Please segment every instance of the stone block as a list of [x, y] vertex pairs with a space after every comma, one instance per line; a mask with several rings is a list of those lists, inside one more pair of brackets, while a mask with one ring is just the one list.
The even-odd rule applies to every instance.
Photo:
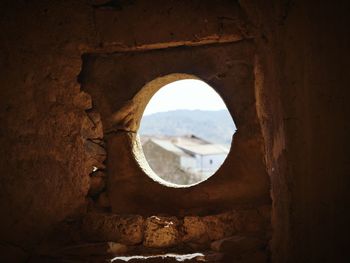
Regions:
[[105, 172], [98, 170], [90, 174], [90, 176], [99, 177], [106, 177], [106, 176]]
[[183, 242], [188, 242], [198, 244], [203, 244], [208, 242], [209, 238], [207, 230], [207, 226], [204, 221], [200, 217], [194, 216], [189, 216], [184, 218], [182, 229], [183, 234], [182, 239]]
[[205, 223], [208, 235], [210, 240], [217, 240], [221, 239], [225, 237], [232, 236], [235, 232], [236, 234], [236, 223], [235, 225], [236, 217], [236, 213], [232, 212], [227, 212], [229, 213], [224, 213], [216, 215], [206, 216], [202, 218], [203, 222]]
[[141, 243], [143, 239], [143, 225], [144, 221], [142, 217], [134, 215], [124, 216], [114, 215], [99, 213], [89, 213], [84, 217], [82, 225], [82, 232], [86, 239], [90, 241], [112, 241], [128, 245], [135, 245]]
[[100, 145], [89, 140], [87, 140], [84, 145], [88, 156], [106, 156], [106, 150]]
[[95, 143], [89, 140], [86, 140], [84, 144], [86, 156], [86, 165], [88, 168], [88, 172], [93, 172], [96, 168], [100, 169], [104, 169], [105, 167], [104, 162], [106, 158], [106, 152], [104, 148], [98, 144]]
[[100, 123], [96, 125], [91, 118], [87, 115], [85, 115], [84, 120], [83, 118], [81, 129], [81, 136], [87, 139], [102, 139], [103, 137], [103, 135], [102, 124]]
[[82, 91], [75, 96], [73, 100], [74, 105], [79, 108], [85, 110], [91, 109], [92, 107], [92, 101], [91, 96], [87, 93]]
[[161, 248], [166, 247], [170, 247], [175, 245], [179, 243], [180, 241], [178, 229], [178, 224], [179, 226], [178, 220], [174, 217], [161, 217], [153, 216], [146, 219], [145, 225], [145, 233], [143, 245], [147, 247]]

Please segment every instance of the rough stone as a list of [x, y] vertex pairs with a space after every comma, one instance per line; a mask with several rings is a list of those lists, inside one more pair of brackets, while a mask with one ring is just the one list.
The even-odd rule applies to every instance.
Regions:
[[146, 219], [145, 226], [145, 232], [143, 245], [147, 247], [161, 248], [166, 247], [170, 247], [175, 245], [179, 243], [180, 239], [179, 238], [178, 225], [179, 223], [177, 219], [173, 217], [161, 217], [153, 216]]
[[82, 229], [82, 233], [88, 240], [93, 241], [112, 241], [128, 245], [133, 245], [141, 243], [143, 239], [143, 225], [144, 219], [140, 216], [123, 216], [113, 215], [98, 213], [89, 213], [83, 218]]
[[192, 217], [184, 217], [183, 222], [183, 226], [182, 233], [183, 231], [182, 241], [184, 242], [188, 242], [192, 243], [199, 244], [207, 243], [209, 240], [209, 238], [207, 230], [207, 226], [203, 220], [199, 217], [195, 216], [190, 216]]
[[73, 102], [75, 106], [83, 110], [87, 110], [92, 108], [92, 101], [91, 96], [87, 93], [83, 91], [79, 93], [74, 97]]
[[86, 165], [88, 168], [87, 170], [89, 174], [90, 174], [96, 170], [97, 169], [105, 169], [106, 167], [104, 163], [105, 157], [103, 156], [97, 156], [97, 158], [95, 158], [92, 156], [88, 156], [86, 161]]
[[90, 174], [90, 176], [95, 177], [106, 177], [106, 173], [100, 170], [98, 170]]
[[90, 139], [92, 142], [97, 144], [100, 145], [100, 146], [105, 148], [105, 144], [103, 140], [104, 139]]
[[86, 160], [86, 164], [88, 168], [89, 166], [89, 173], [93, 172], [95, 168], [101, 169], [105, 169], [104, 160], [105, 162], [106, 156], [106, 152], [104, 148], [98, 144], [95, 143], [89, 140], [86, 140], [84, 144], [85, 148]]
[[235, 212], [229, 212], [225, 213], [211, 216], [206, 216], [202, 218], [203, 222], [205, 223], [208, 235], [210, 240], [217, 240], [221, 239], [225, 237], [231, 236], [237, 231], [236, 227], [236, 223], [237, 215]]
[[85, 145], [86, 151], [88, 156], [101, 156], [101, 158], [106, 156], [106, 152], [105, 149], [98, 144], [93, 142], [89, 140], [88, 139], [85, 143]]
[[101, 139], [103, 138], [102, 124], [97, 125], [86, 115], [83, 120], [82, 126], [81, 129], [81, 134], [85, 139], [89, 139], [92, 141], [98, 144], [100, 144], [100, 141], [94, 141], [92, 140]]
[[96, 126], [101, 125], [102, 127], [102, 123], [100, 114], [95, 110], [90, 110], [92, 111], [88, 111], [87, 114], [94, 124]]
[[91, 138], [95, 138], [93, 139], [99, 138], [99, 139], [103, 138], [103, 127], [100, 114], [96, 111], [88, 111], [87, 114], [88, 115], [90, 120], [92, 121], [94, 125], [94, 129], [95, 133], [94, 137], [89, 137]]

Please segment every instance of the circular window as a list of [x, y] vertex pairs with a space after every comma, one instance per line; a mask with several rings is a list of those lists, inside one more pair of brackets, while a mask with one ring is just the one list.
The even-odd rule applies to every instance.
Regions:
[[236, 130], [234, 122], [224, 102], [217, 92], [206, 83], [197, 79], [183, 79], [168, 83], [160, 88], [152, 97], [145, 108], [138, 131], [144, 156], [150, 169], [146, 169], [146, 173], [153, 179], [167, 186], [180, 187], [186, 187], [194, 185], [206, 180], [216, 172], [224, 162], [230, 150], [232, 137]]

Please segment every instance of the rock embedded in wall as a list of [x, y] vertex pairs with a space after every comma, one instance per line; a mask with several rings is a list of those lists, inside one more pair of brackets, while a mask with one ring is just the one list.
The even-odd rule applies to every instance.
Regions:
[[202, 218], [203, 221], [206, 226], [208, 236], [210, 240], [216, 240], [221, 239], [225, 237], [233, 235], [236, 231], [237, 231], [235, 222], [236, 223], [237, 214], [234, 210], [233, 212], [229, 212], [221, 214], [210, 216], [206, 216]]
[[86, 139], [84, 143], [85, 153], [88, 167], [90, 172], [96, 171], [96, 167], [98, 169], [104, 169], [105, 167], [104, 160], [105, 162], [107, 154], [105, 148], [101, 144], [90, 139]]
[[91, 96], [87, 93], [83, 91], [80, 91], [73, 99], [73, 104], [78, 108], [84, 110], [88, 110], [92, 108], [92, 101]]
[[178, 230], [179, 222], [176, 217], [163, 217], [153, 216], [146, 219], [145, 224], [145, 229], [143, 245], [146, 247], [155, 247], [153, 248], [169, 247], [177, 245], [180, 241], [180, 235]]
[[[243, 241], [247, 241], [248, 245], [257, 241], [266, 243], [268, 237], [264, 231], [269, 225], [259, 213], [254, 209], [236, 210], [219, 214], [207, 216], [185, 216], [184, 218], [157, 216], [152, 216], [144, 219], [142, 216], [133, 215], [127, 216], [122, 216], [105, 213], [90, 213], [84, 218], [82, 230], [84, 236], [93, 241], [110, 241], [119, 242], [128, 245], [132, 245], [141, 244], [146, 247], [153, 248], [164, 248], [184, 245], [194, 249], [207, 249], [211, 245], [219, 251], [228, 244], [235, 243], [241, 237]], [[106, 193], [102, 193], [101, 196]]]
[[209, 237], [207, 231], [207, 226], [204, 221], [200, 217], [196, 216], [186, 216], [188, 217], [184, 217], [183, 222], [182, 230], [183, 234], [182, 241], [187, 243], [194, 244], [199, 244], [197, 245], [205, 244], [209, 242]]
[[84, 139], [94, 140], [99, 139], [101, 140], [103, 138], [103, 134], [101, 122], [97, 122], [96, 124], [90, 116], [90, 114], [88, 114], [84, 117], [81, 129], [81, 134]]
[[95, 134], [92, 136], [88, 138], [92, 139], [103, 139], [104, 134], [103, 131], [103, 127], [100, 114], [95, 110], [93, 109], [88, 111], [87, 110], [87, 115], [93, 123], [94, 125], [94, 130]]
[[83, 235], [87, 240], [92, 241], [112, 241], [122, 243], [128, 245], [135, 245], [141, 243], [143, 239], [143, 225], [144, 219], [140, 216], [123, 216], [106, 214], [98, 213], [88, 213], [84, 218], [82, 224], [82, 231]]

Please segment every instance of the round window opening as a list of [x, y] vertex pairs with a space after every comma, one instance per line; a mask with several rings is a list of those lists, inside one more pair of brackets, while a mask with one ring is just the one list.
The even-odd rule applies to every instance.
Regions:
[[230, 150], [233, 135], [236, 130], [235, 124], [224, 102], [217, 92], [205, 82], [197, 79], [184, 79], [171, 82], [161, 87], [151, 98], [144, 111], [138, 132], [145, 160], [149, 166], [145, 171], [152, 179], [164, 185], [172, 187], [187, 187], [195, 185], [206, 180], [214, 174], [224, 162]]

